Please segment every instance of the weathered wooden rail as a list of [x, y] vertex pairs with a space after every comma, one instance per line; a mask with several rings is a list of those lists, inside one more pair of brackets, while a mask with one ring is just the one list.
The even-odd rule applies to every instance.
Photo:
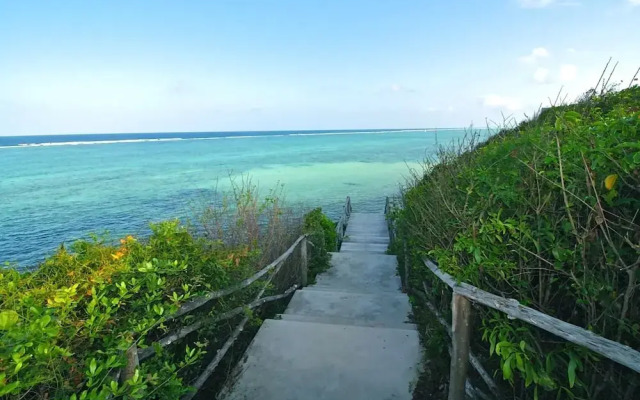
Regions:
[[384, 212], [385, 216], [387, 219], [388, 227], [390, 242], [393, 243], [395, 239], [395, 229], [394, 222], [390, 217], [390, 212], [391, 212], [394, 205], [390, 197], [386, 197]]
[[351, 201], [349, 196], [347, 196], [345, 203], [343, 207], [343, 211], [336, 225], [336, 232], [337, 236], [336, 243], [336, 250], [340, 251], [339, 250], [345, 236], [346, 229], [348, 224], [348, 221], [352, 211]]
[[[228, 288], [207, 293], [197, 297], [185, 303], [174, 313], [161, 320], [162, 323], [182, 318], [205, 306], [214, 300], [230, 295], [248, 287], [266, 275], [271, 273], [259, 292], [251, 302], [220, 314], [201, 318], [192, 324], [180, 327], [154, 342], [154, 344], [163, 348], [184, 338], [188, 335], [204, 327], [241, 315], [245, 310], [259, 307], [267, 303], [279, 300], [289, 296], [299, 288], [307, 285], [308, 275], [308, 258], [307, 247], [309, 243], [307, 235], [301, 235], [294, 242], [283, 254], [251, 276]], [[284, 264], [298, 248], [300, 253], [300, 263], [298, 267], [298, 282], [287, 289], [283, 293], [266, 297], [262, 297], [268, 286]], [[183, 400], [191, 400], [203, 386], [219, 364], [244, 328], [250, 318], [244, 317], [201, 374], [192, 384], [195, 390], [184, 396]], [[155, 355], [154, 346], [138, 349], [136, 341], [126, 352], [127, 364], [118, 374], [120, 381], [124, 382], [134, 376], [140, 362]], [[350, 198], [348, 196], [343, 207], [343, 212], [336, 226], [336, 231], [338, 235], [338, 248], [343, 239], [349, 217], [352, 211]]]
[[[301, 235], [294, 242], [282, 255], [250, 277], [227, 289], [209, 292], [184, 304], [173, 314], [166, 317], [163, 322], [178, 319], [200, 309], [212, 301], [237, 292], [249, 286], [270, 272], [272, 272], [253, 301], [218, 315], [202, 318], [190, 325], [181, 327], [153, 343], [161, 347], [165, 347], [206, 326], [229, 319], [244, 313], [246, 309], [253, 309], [267, 303], [282, 299], [290, 295], [297, 289], [307, 284], [308, 261], [307, 256], [307, 248], [308, 242], [307, 235]], [[298, 283], [293, 285], [280, 294], [266, 297], [262, 297], [268, 286], [287, 260], [299, 247], [300, 253], [300, 263], [298, 267]], [[184, 396], [183, 400], [192, 399], [214, 371], [218, 365], [244, 328], [250, 318], [244, 317], [233, 331], [228, 339], [218, 351], [213, 359], [201, 374], [192, 384], [195, 390]], [[153, 347], [138, 349], [136, 341], [126, 352], [127, 364], [119, 374], [120, 380], [123, 382], [133, 377], [140, 362], [155, 355], [155, 351]]]
[[[518, 300], [502, 297], [462, 282], [458, 282], [455, 278], [439, 269], [435, 263], [427, 258], [422, 258], [424, 265], [441, 281], [450, 287], [453, 293], [452, 304], [452, 320], [450, 328], [434, 307], [426, 300], [429, 308], [436, 316], [445, 329], [449, 328], [453, 346], [451, 357], [449, 392], [448, 396], [449, 400], [463, 400], [465, 396], [465, 387], [467, 379], [467, 371], [470, 359], [472, 365], [485, 381], [497, 398], [497, 388], [477, 359], [470, 354], [470, 333], [471, 301], [475, 302], [507, 314], [510, 318], [521, 320], [555, 335], [563, 339], [586, 348], [606, 358], [640, 373], [640, 353], [630, 347], [597, 335], [590, 331], [558, 319], [526, 306], [520, 304]], [[408, 275], [407, 269], [411, 266], [407, 261], [408, 256], [406, 243], [403, 243], [405, 275], [405, 281]], [[387, 198], [386, 213], [390, 212], [390, 202]], [[422, 282], [427, 296], [426, 282]], [[391, 223], [389, 229], [394, 229]], [[402, 285], [408, 286], [406, 282]]]

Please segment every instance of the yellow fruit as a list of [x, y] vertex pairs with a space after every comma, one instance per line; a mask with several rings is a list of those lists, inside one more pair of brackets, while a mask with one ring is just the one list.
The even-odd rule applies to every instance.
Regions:
[[609, 175], [605, 178], [604, 183], [607, 190], [611, 190], [614, 186], [617, 180], [618, 176], [617, 174], [613, 174]]

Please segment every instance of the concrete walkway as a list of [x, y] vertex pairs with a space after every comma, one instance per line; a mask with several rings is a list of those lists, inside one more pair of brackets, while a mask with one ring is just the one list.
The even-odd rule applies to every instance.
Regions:
[[250, 399], [273, 400], [338, 400], [411, 399], [412, 385], [416, 382], [421, 354], [418, 335], [414, 325], [407, 322], [410, 306], [407, 296], [400, 292], [400, 281], [396, 273], [396, 257], [385, 254], [389, 241], [386, 222], [383, 214], [364, 214], [352, 213], [340, 253], [332, 253], [332, 268], [317, 277], [317, 283], [296, 292], [281, 319], [265, 321], [248, 349], [234, 385], [222, 397], [229, 400]]

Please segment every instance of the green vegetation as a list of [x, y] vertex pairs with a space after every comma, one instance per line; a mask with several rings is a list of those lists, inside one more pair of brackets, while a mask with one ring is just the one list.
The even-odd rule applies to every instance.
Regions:
[[[402, 209], [397, 209], [394, 214], [400, 240], [407, 241], [410, 252], [411, 275], [409, 281], [413, 291], [422, 291], [422, 281], [430, 283], [429, 299], [449, 316], [450, 292], [419, 260], [427, 254], [444, 270], [458, 279], [499, 295], [516, 299], [526, 305], [634, 348], [640, 348], [640, 295], [638, 291], [640, 254], [640, 86], [619, 91], [591, 91], [575, 104], [544, 109], [537, 117], [512, 129], [504, 130], [484, 143], [477, 144], [472, 137], [463, 147], [440, 151], [436, 162], [426, 165], [424, 173], [411, 182], [401, 196]], [[485, 359], [485, 364], [500, 375], [514, 398], [601, 398], [632, 399], [638, 396], [640, 378], [634, 372], [529, 325], [484, 307], [477, 307], [472, 348]], [[423, 338], [428, 349], [446, 361], [448, 356], [439, 325], [420, 306], [420, 300], [415, 298], [417, 318], [433, 332]], [[448, 365], [434, 361], [429, 373], [431, 380], [438, 386], [448, 374]]]
[[326, 270], [329, 266], [330, 255], [328, 253], [336, 250], [337, 237], [336, 228], [336, 224], [332, 221], [323, 213], [321, 208], [316, 208], [305, 215], [303, 228], [305, 233], [310, 234], [310, 240], [313, 245], [311, 249], [309, 267], [309, 282], [314, 282], [317, 274]]
[[[69, 249], [62, 247], [32, 272], [20, 272], [11, 268], [0, 269], [0, 399], [177, 399], [189, 391], [189, 384], [222, 345], [233, 328], [232, 322], [204, 328], [163, 349], [152, 343], [177, 327], [177, 321], [167, 318], [187, 301], [209, 291], [228, 287], [249, 276], [284, 252], [302, 232], [302, 215], [282, 205], [277, 191], [262, 199], [249, 181], [233, 186], [233, 194], [217, 199], [205, 207], [198, 220], [188, 228], [173, 220], [151, 225], [151, 234], [148, 238], [125, 237], [115, 244], [97, 236], [74, 243]], [[244, 304], [253, 299], [265, 282], [260, 280], [245, 289], [216, 301], [183, 319], [183, 323], [218, 314]], [[157, 355], [144, 361], [131, 379], [120, 382], [117, 373], [126, 363], [124, 352], [135, 342], [139, 348], [154, 346]], [[280, 293], [297, 281], [297, 258], [282, 267], [265, 294]], [[315, 210], [304, 225], [305, 232], [322, 237], [326, 234], [311, 221], [325, 222], [326, 217]], [[318, 245], [315, 255], [326, 260], [326, 251]]]

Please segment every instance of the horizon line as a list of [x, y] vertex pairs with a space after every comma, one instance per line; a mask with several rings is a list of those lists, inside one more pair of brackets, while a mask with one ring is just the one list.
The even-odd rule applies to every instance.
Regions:
[[396, 131], [419, 130], [443, 130], [466, 129], [488, 129], [486, 128], [475, 128], [471, 125], [466, 127], [431, 127], [409, 128], [361, 128], [339, 129], [286, 129], [278, 130], [274, 129], [266, 130], [227, 130], [195, 131], [149, 131], [127, 132], [105, 132], [77, 133], [29, 134], [16, 135], [12, 134], [8, 135], [0, 135], [0, 138], [19, 137], [54, 136], [92, 135], [115, 135], [138, 134], [186, 134], [209, 133], [236, 133], [259, 132], [271, 133], [272, 132], [331, 132], [368, 131]]

